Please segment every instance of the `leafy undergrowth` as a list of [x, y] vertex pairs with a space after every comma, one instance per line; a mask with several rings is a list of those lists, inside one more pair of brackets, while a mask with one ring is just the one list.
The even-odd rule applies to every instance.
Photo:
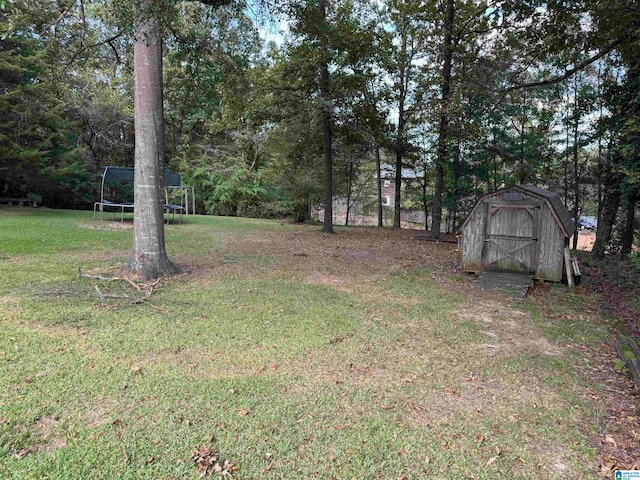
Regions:
[[[124, 296], [136, 293], [126, 281], [105, 282], [75, 276], [79, 264], [85, 272], [120, 275], [117, 266], [127, 256], [129, 232], [127, 224], [91, 221], [91, 213], [29, 211], [28, 216], [4, 209], [0, 224], [0, 240], [11, 237], [11, 243], [0, 242], [0, 465], [1, 478], [198, 478], [202, 475], [242, 479], [341, 478], [532, 478], [596, 478], [613, 465], [630, 468], [638, 439], [638, 400], [625, 378], [614, 371], [609, 351], [610, 331], [593, 295], [540, 289], [525, 303], [471, 290], [473, 279], [458, 272], [455, 244], [427, 242], [413, 232], [370, 228], [340, 229], [337, 235], [323, 235], [315, 228], [255, 220], [189, 217], [184, 224], [167, 227], [168, 249], [185, 273], [159, 283], [148, 301], [133, 303]], [[58, 235], [52, 245], [43, 238], [27, 238], [41, 229]]]
[[636, 259], [638, 254], [632, 254], [636, 257], [619, 260], [617, 257], [598, 259], [587, 253], [582, 253], [581, 259], [585, 266], [585, 284], [593, 291], [599, 293], [603, 301], [602, 307], [620, 320], [625, 330], [638, 341], [640, 340], [640, 266]]

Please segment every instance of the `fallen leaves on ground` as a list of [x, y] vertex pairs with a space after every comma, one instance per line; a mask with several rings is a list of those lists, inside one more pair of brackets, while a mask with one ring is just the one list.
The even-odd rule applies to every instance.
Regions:
[[201, 446], [190, 456], [196, 465], [197, 470], [201, 471], [201, 477], [215, 474], [223, 478], [233, 478], [233, 473], [239, 469], [234, 464], [227, 460], [221, 460], [219, 453], [206, 446]]
[[[219, 255], [199, 258], [196, 264], [184, 265], [184, 269], [194, 277], [209, 278], [217, 277], [223, 272], [231, 272], [236, 275], [255, 276], [261, 269], [249, 260], [253, 258], [269, 258], [269, 273], [279, 268], [306, 274], [310, 283], [322, 284], [338, 289], [346, 289], [344, 283], [355, 276], [373, 278], [395, 271], [432, 268], [432, 274], [444, 282], [452, 272], [459, 272], [458, 254], [455, 243], [425, 241], [424, 235], [418, 235], [415, 230], [368, 227], [349, 229], [336, 235], [327, 236], [314, 226], [303, 226], [294, 230], [249, 233], [243, 234], [240, 242], [231, 237], [221, 249]], [[224, 263], [224, 255], [235, 255], [248, 261]]]
[[21, 449], [17, 454], [18, 458], [22, 458], [31, 452], [30, 451], [29, 449]]
[[614, 471], [617, 469], [617, 464], [616, 460], [610, 457], [606, 457], [601, 465], [600, 470], [600, 476], [603, 478], [613, 478]]
[[502, 452], [501, 451], [500, 447], [496, 446], [494, 450], [495, 450], [496, 455], [492, 457], [488, 460], [486, 464], [487, 466], [491, 465], [497, 461], [500, 457]]
[[[605, 308], [610, 310], [616, 314], [622, 321], [628, 334], [637, 340], [640, 339], [640, 313], [629, 300], [628, 294], [620, 285], [624, 283], [624, 280], [618, 277], [611, 278], [611, 272], [609, 272], [609, 278], [605, 277], [600, 269], [593, 266], [590, 266], [585, 269], [589, 277], [589, 282], [592, 290], [599, 292], [602, 296]], [[637, 284], [638, 271], [634, 270], [636, 280], [631, 280], [631, 283]], [[620, 267], [620, 271], [624, 270]]]

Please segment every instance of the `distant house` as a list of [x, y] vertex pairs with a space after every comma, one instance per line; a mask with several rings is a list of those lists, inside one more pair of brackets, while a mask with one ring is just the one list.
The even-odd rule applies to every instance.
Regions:
[[[382, 195], [381, 193], [383, 206], [394, 207], [395, 191], [395, 167], [386, 164], [381, 166], [381, 173], [380, 173], [382, 185], [381, 184]], [[415, 170], [408, 168], [402, 168], [401, 172], [402, 176], [403, 186], [407, 182], [415, 181], [419, 178]]]
[[[381, 168], [381, 189], [382, 205], [392, 211], [395, 209], [395, 168], [390, 165], [383, 165]], [[401, 222], [405, 222], [422, 226], [425, 224], [425, 212], [421, 209], [401, 209]], [[402, 168], [402, 186], [404, 187], [409, 183], [418, 181], [420, 177], [418, 173], [413, 169], [409, 168]], [[402, 196], [401, 200], [406, 200]]]
[[[377, 211], [376, 207], [377, 199], [376, 178], [372, 175], [367, 181], [370, 187], [367, 199], [352, 199], [353, 204], [349, 206], [349, 225], [377, 225]], [[381, 198], [384, 211], [385, 225], [393, 224], [393, 213], [395, 206], [395, 167], [384, 163], [381, 167]], [[334, 197], [333, 214], [335, 224], [345, 224], [346, 220], [347, 204], [347, 197]], [[401, 223], [424, 226], [424, 212], [420, 209], [411, 210], [407, 209], [401, 209]], [[415, 181], [420, 177], [412, 168], [402, 168], [402, 179], [403, 187], [410, 182]], [[318, 220], [322, 220], [324, 215], [324, 209], [312, 210], [312, 216]]]

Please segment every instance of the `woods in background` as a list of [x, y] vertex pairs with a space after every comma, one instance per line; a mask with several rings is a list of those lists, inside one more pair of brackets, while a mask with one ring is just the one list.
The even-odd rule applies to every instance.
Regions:
[[[393, 201], [385, 210], [394, 210], [393, 225], [399, 227], [401, 208], [420, 209], [434, 239], [443, 231], [455, 232], [477, 198], [504, 185], [532, 183], [558, 192], [575, 218], [586, 215], [599, 217], [595, 254], [630, 252], [636, 231], [640, 183], [638, 154], [640, 65], [638, 52], [640, 7], [621, 0], [556, 2], [520, 1], [323, 0], [260, 2], [188, 2], [151, 0], [140, 3], [117, 0], [92, 1], [0, 0], [0, 197], [31, 197], [50, 207], [87, 208], [96, 198], [96, 175], [102, 165], [134, 165], [134, 28], [143, 3], [157, 17], [163, 36], [164, 157], [167, 169], [181, 172], [198, 193], [198, 210], [204, 213], [252, 216], [310, 218], [311, 210], [332, 205], [329, 199], [346, 201], [350, 218], [365, 210], [381, 219], [382, 199], [375, 182], [386, 164], [393, 172], [385, 177], [395, 184]], [[284, 33], [273, 32], [275, 24], [286, 25]], [[411, 171], [410, 182], [396, 172]]]

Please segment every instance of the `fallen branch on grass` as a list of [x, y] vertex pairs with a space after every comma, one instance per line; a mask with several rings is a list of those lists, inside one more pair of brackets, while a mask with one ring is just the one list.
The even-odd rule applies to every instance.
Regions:
[[159, 283], [159, 279], [150, 284], [139, 284], [130, 279], [126, 277], [119, 277], [121, 276], [113, 277], [105, 276], [97, 274], [95, 275], [82, 272], [81, 267], [77, 267], [77, 274], [78, 278], [82, 278], [95, 279], [105, 281], [124, 281], [128, 283], [135, 289], [139, 292], [143, 292], [147, 288], [151, 288], [151, 290]]
[[105, 293], [101, 291], [97, 285], [94, 285], [94, 287], [99, 296], [104, 299], [106, 298], [117, 299], [125, 299], [129, 300], [133, 303], [139, 303], [145, 299], [138, 299], [134, 297], [124, 294], [117, 294]]
[[[134, 304], [140, 304], [146, 302], [151, 297], [154, 292], [155, 287], [159, 284], [160, 279], [153, 281], [155, 282], [144, 284], [138, 284], [129, 278], [120, 276], [113, 277], [96, 274], [89, 274], [82, 272], [81, 267], [77, 267], [77, 274], [78, 278], [83, 278], [94, 279], [104, 281], [123, 281], [127, 283], [138, 292], [144, 295], [141, 297], [125, 294], [120, 294], [106, 293], [100, 290], [97, 284], [93, 286], [100, 298], [104, 299], [108, 298], [115, 299], [124, 299], [129, 301]], [[167, 310], [148, 304], [154, 308], [169, 314]]]

